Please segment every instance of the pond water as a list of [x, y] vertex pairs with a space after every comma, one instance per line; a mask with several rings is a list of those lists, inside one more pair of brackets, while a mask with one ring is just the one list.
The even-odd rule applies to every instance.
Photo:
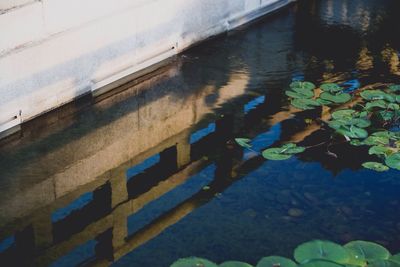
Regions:
[[336, 82], [351, 90], [377, 83], [400, 83], [400, 1], [393, 0], [303, 0], [251, 25], [204, 43], [187, 51], [141, 84], [128, 84], [123, 90], [102, 100], [87, 97], [25, 125], [20, 135], [0, 143], [0, 261], [2, 266], [141, 266], [166, 267], [177, 259], [190, 256], [204, 257], [218, 263], [234, 259], [254, 264], [265, 255], [292, 256], [293, 250], [298, 244], [314, 239], [326, 239], [342, 244], [359, 239], [381, 243], [394, 253], [400, 251], [400, 173], [396, 170], [380, 173], [364, 169], [361, 164], [369, 159], [366, 148], [340, 144], [329, 148], [337, 157], [330, 156], [324, 146], [318, 146], [285, 161], [267, 161], [256, 152], [244, 149], [234, 144], [233, 137], [253, 138], [253, 150], [258, 151], [287, 142], [315, 145], [330, 137], [318, 124], [305, 122], [326, 116], [316, 111], [300, 112], [289, 105], [285, 90], [293, 80], [307, 80], [319, 84], [326, 81]]

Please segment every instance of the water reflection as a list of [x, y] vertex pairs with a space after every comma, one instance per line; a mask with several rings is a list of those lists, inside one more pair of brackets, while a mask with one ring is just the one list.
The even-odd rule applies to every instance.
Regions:
[[[283, 90], [291, 80], [308, 79], [315, 81], [329, 80], [341, 83], [350, 91], [365, 86], [382, 82], [399, 82], [398, 69], [399, 34], [393, 23], [399, 20], [393, 11], [400, 6], [397, 1], [320, 1], [308, 0], [248, 28], [216, 39], [191, 50], [144, 82], [128, 84], [117, 93], [103, 99], [87, 98], [30, 123], [19, 138], [3, 141], [0, 150], [0, 261], [12, 266], [72, 266], [76, 265], [87, 266], [166, 266], [178, 258], [193, 255], [206, 257], [218, 262], [234, 258], [252, 263], [269, 254], [289, 255], [297, 244], [315, 238], [324, 238], [343, 243], [353, 239], [367, 239], [379, 242], [394, 250], [400, 250], [400, 220], [395, 212], [400, 206], [398, 194], [400, 184], [394, 171], [383, 174], [376, 174], [359, 167], [369, 157], [364, 148], [337, 144], [329, 150], [338, 157], [332, 157], [324, 146], [314, 146], [328, 139], [330, 134], [320, 121], [329, 119], [329, 111], [325, 109], [300, 112], [289, 106]], [[266, 162], [258, 153], [243, 150], [232, 143], [232, 137], [253, 137], [256, 152], [289, 141], [315, 147], [286, 162]], [[299, 210], [296, 216], [290, 213], [291, 208]]]

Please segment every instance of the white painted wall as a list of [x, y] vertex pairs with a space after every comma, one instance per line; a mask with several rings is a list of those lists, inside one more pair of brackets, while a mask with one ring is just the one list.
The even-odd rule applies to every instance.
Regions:
[[61, 105], [71, 101], [84, 93], [93, 92], [128, 75], [136, 72], [176, 54], [194, 43], [241, 25], [269, 12], [288, 4], [294, 0], [39, 0], [1, 0], [0, 7], [0, 131], [1, 132]]

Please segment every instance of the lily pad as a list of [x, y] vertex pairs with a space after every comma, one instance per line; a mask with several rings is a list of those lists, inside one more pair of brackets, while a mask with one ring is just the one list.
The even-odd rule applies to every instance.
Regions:
[[312, 109], [313, 109], [317, 106], [318, 106], [322, 105], [317, 101], [312, 99], [300, 99], [296, 98], [291, 101], [291, 103], [294, 107], [305, 110]]
[[400, 253], [399, 253], [395, 255], [394, 255], [389, 258], [392, 262], [393, 261], [400, 263]]
[[351, 95], [346, 93], [334, 94], [336, 95], [326, 92], [325, 92], [320, 95], [320, 98], [326, 100], [336, 103], [345, 103], [351, 100]]
[[290, 84], [290, 88], [301, 88], [311, 90], [315, 89], [316, 87], [313, 83], [305, 81], [295, 81]]
[[343, 90], [344, 89], [337, 84], [333, 83], [325, 83], [320, 86], [321, 89], [326, 92], [330, 92], [335, 93]]
[[390, 90], [396, 92], [400, 91], [400, 85], [391, 85], [387, 88]]
[[332, 261], [322, 260], [313, 260], [311, 261], [300, 265], [300, 267], [344, 267], [344, 265], [339, 264]]
[[390, 255], [390, 254], [388, 250], [382, 246], [378, 244], [372, 242], [364, 241], [352, 241], [343, 246], [345, 248], [352, 253], [351, 254], [360, 259], [368, 261], [376, 260], [383, 259], [381, 260], [388, 259]]
[[292, 155], [288, 154], [283, 154], [281, 148], [270, 148], [268, 149], [267, 149], [262, 152], [262, 156], [265, 158], [269, 160], [286, 160], [290, 158], [291, 158]]
[[319, 98], [318, 98], [315, 100], [321, 104], [321, 105], [325, 105], [326, 106], [332, 104], [333, 102]]
[[256, 266], [257, 267], [278, 267], [276, 266], [283, 267], [297, 267], [297, 264], [291, 260], [283, 257], [277, 256], [268, 256], [270, 257], [265, 257], [260, 260]]
[[[305, 98], [309, 98], [306, 95], [296, 92], [289, 90], [284, 92], [286, 93], [285, 94], [290, 97], [295, 98], [301, 99]], [[310, 98], [312, 97], [311, 95]]]
[[387, 107], [387, 103], [383, 100], [376, 100], [374, 101], [373, 101], [366, 103], [366, 108], [369, 110], [375, 108], [379, 108], [386, 109]]
[[382, 146], [373, 146], [369, 149], [368, 153], [371, 155], [380, 155], [385, 156], [385, 157], [390, 155], [393, 154], [393, 150], [388, 147]]
[[225, 262], [219, 265], [219, 267], [252, 267], [254, 266], [247, 263], [238, 261], [228, 261], [226, 262]]
[[391, 168], [395, 169], [400, 170], [400, 153], [395, 153], [389, 156], [385, 159], [385, 164]]
[[338, 119], [352, 119], [354, 114], [356, 113], [356, 111], [351, 109], [344, 109], [342, 110], [338, 110], [332, 113], [332, 118], [337, 120]]
[[314, 97], [314, 91], [312, 90], [307, 89], [303, 88], [292, 88], [293, 91], [303, 95], [307, 98], [311, 98]]
[[208, 260], [202, 258], [190, 257], [191, 258], [186, 258], [180, 259], [172, 264], [170, 267], [218, 267], [218, 265]]
[[351, 138], [361, 139], [369, 137], [368, 136], [368, 132], [362, 128], [361, 128], [354, 126], [349, 126], [351, 127], [346, 126], [344, 127], [343, 127], [336, 129], [336, 132], [344, 136]]
[[381, 172], [389, 170], [389, 168], [381, 163], [377, 162], [366, 162], [362, 164], [363, 167], [369, 169], [376, 171]]
[[375, 260], [377, 261], [372, 261], [368, 263], [368, 267], [400, 267], [400, 263], [396, 262], [397, 261], [387, 260]]
[[365, 144], [368, 145], [388, 145], [390, 141], [388, 137], [382, 136], [376, 136], [375, 133], [374, 133], [366, 139], [364, 141]]
[[[300, 263], [304, 263], [316, 259], [320, 259], [332, 261], [340, 263], [344, 263], [348, 261], [349, 255], [346, 249], [339, 245], [335, 243], [328, 241], [316, 240], [302, 244], [295, 249], [294, 256], [295, 260]], [[320, 265], [314, 265], [317, 266], [322, 266]]]
[[289, 154], [296, 154], [301, 153], [305, 151], [305, 147], [300, 146], [296, 146], [298, 145], [291, 143], [289, 143], [282, 146], [282, 153]]
[[385, 91], [377, 90], [366, 90], [360, 93], [360, 94], [363, 99], [371, 101], [372, 100], [387, 100], [391, 102], [394, 102], [391, 96], [384, 92]]
[[235, 142], [240, 146], [247, 148], [251, 148], [253, 146], [250, 144], [251, 140], [246, 138], [235, 138]]

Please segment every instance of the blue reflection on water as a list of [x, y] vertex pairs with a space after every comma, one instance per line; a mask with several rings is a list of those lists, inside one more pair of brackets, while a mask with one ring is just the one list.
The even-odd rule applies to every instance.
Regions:
[[74, 211], [82, 208], [92, 201], [93, 199], [93, 192], [87, 192], [72, 202], [68, 205], [53, 212], [51, 216], [52, 220], [52, 222], [56, 222], [62, 220]]
[[190, 136], [190, 144], [196, 143], [198, 141], [209, 134], [213, 132], [215, 132], [216, 128], [216, 124], [214, 123], [210, 123], [208, 126], [202, 129], [197, 131]]
[[141, 163], [130, 168], [126, 171], [126, 175], [128, 179], [135, 176], [140, 173], [147, 169], [156, 164], [160, 161], [160, 157], [159, 153], [148, 158]]

